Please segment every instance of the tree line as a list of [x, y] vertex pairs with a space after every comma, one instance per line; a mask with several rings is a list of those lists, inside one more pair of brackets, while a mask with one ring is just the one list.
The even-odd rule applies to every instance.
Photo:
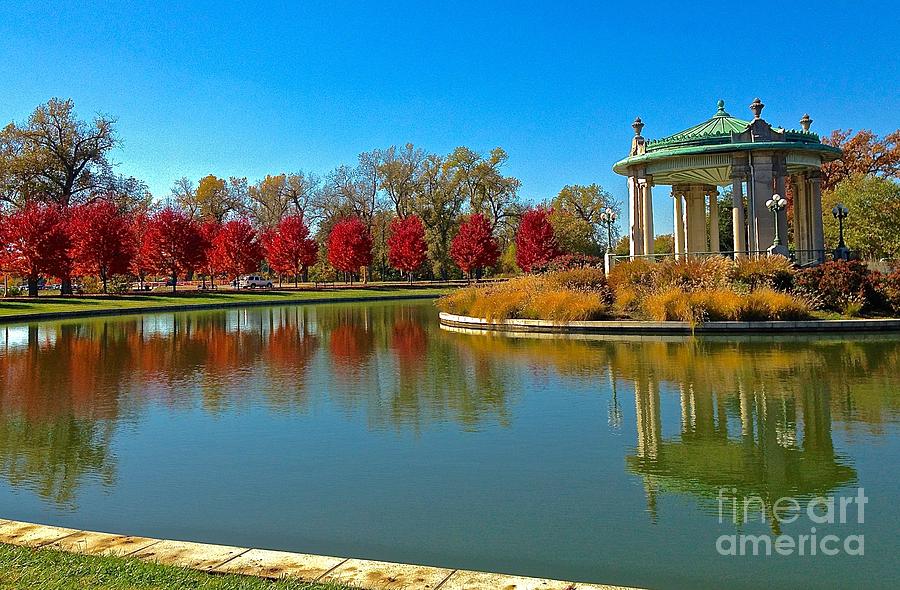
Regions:
[[508, 155], [501, 147], [484, 153], [462, 146], [443, 156], [409, 144], [364, 152], [353, 165], [341, 165], [323, 175], [301, 171], [273, 174], [252, 182], [242, 177], [221, 178], [211, 174], [197, 180], [178, 178], [168, 195], [152, 196], [143, 180], [118, 174], [109, 154], [121, 144], [114, 119], [100, 114], [89, 121], [78, 119], [72, 100], [53, 99], [37, 107], [25, 122], [8, 124], [0, 133], [0, 268], [20, 274], [35, 294], [40, 277], [59, 277], [64, 292], [71, 292], [72, 278], [88, 274], [99, 278], [105, 291], [112, 276], [127, 274], [142, 279], [151, 275], [210, 279], [264, 270], [294, 280], [347, 278], [388, 279], [420, 277], [442, 279], [531, 269], [562, 252], [597, 256], [608, 247], [601, 212], [619, 207], [599, 185], [570, 185], [537, 206], [527, 204], [520, 193], [521, 181], [505, 172]]

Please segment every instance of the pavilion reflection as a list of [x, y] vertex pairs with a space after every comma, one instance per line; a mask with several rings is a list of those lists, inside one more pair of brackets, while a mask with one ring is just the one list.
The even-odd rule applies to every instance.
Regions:
[[464, 340], [481, 354], [518, 361], [536, 370], [550, 368], [563, 375], [608, 387], [610, 396], [609, 425], [614, 428], [626, 422], [620, 400], [634, 394], [636, 442], [625, 459], [627, 469], [643, 480], [650, 517], [656, 519], [660, 493], [687, 494], [697, 499], [704, 510], [716, 510], [720, 487], [739, 497], [761, 497], [769, 507], [777, 497], [822, 495], [856, 482], [857, 474], [850, 459], [835, 451], [835, 429], [849, 436], [884, 434], [885, 425], [896, 421], [900, 411], [897, 370], [900, 366], [900, 340], [882, 337], [840, 338], [780, 338], [745, 340], [698, 340], [688, 339], [615, 341], [611, 338], [559, 339], [502, 336], [493, 334], [452, 334]]

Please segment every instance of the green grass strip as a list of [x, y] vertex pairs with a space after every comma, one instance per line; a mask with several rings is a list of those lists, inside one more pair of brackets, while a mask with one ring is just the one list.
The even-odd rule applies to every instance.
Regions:
[[46, 549], [36, 549], [0, 544], [0, 589], [80, 590], [267, 590], [350, 590], [345, 586], [330, 584], [318, 584], [287, 580], [275, 581], [246, 576], [209, 574], [190, 569], [156, 564], [129, 558], [87, 556]]

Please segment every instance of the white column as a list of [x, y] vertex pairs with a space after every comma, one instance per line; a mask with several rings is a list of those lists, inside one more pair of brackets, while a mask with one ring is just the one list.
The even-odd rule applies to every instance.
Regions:
[[772, 213], [766, 206], [766, 202], [771, 200], [774, 191], [771, 156], [752, 153], [751, 177], [753, 206], [750, 222], [753, 237], [752, 241], [755, 249], [764, 252], [774, 243], [774, 222]]
[[707, 230], [706, 207], [705, 198], [701, 187], [692, 185], [689, 190], [686, 196], [686, 223], [687, 229], [686, 254], [706, 252], [708, 250], [707, 237]]
[[824, 262], [824, 236], [822, 212], [821, 185], [821, 179], [820, 172], [817, 170], [809, 174], [809, 205], [812, 225], [811, 230], [811, 249], [817, 251], [815, 255], [818, 262]]
[[674, 205], [674, 217], [673, 221], [674, 233], [674, 247], [677, 260], [682, 260], [685, 252], [685, 229], [682, 199], [682, 193], [673, 189], [672, 194]]
[[732, 179], [732, 208], [733, 240], [733, 248], [735, 252], [735, 259], [746, 258], [747, 245], [743, 198], [743, 180], [741, 176], [735, 175]]
[[718, 198], [719, 193], [716, 189], [709, 192], [709, 218], [710, 251], [714, 253], [720, 253], [719, 216]]
[[795, 175], [791, 177], [791, 186], [793, 199], [794, 246], [797, 251], [797, 259], [802, 264], [809, 262], [810, 255], [809, 232], [810, 221], [808, 212], [807, 193], [805, 185], [805, 179], [803, 175]]
[[630, 176], [628, 180], [629, 192], [629, 231], [630, 255], [634, 256], [643, 254], [643, 235], [641, 227], [642, 225], [642, 190], [635, 176]]
[[643, 233], [643, 248], [645, 256], [654, 254], [654, 230], [653, 217], [651, 179], [648, 177], [643, 185], [643, 200], [642, 205], [643, 221], [642, 225]]

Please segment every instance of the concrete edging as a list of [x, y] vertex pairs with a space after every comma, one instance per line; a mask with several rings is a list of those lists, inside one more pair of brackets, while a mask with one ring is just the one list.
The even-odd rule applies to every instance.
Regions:
[[272, 579], [289, 578], [307, 582], [338, 583], [373, 590], [503, 590], [639, 590], [634, 588], [543, 579], [483, 572], [350, 558], [316, 555], [121, 535], [0, 519], [0, 543], [35, 548], [45, 548], [86, 555], [126, 557], [178, 567], [185, 567], [215, 574], [237, 574]]
[[704, 323], [693, 326], [687, 322], [661, 322], [630, 320], [622, 321], [587, 321], [557, 322], [545, 320], [509, 319], [492, 322], [485, 319], [440, 312], [439, 316], [441, 325], [483, 331], [496, 331], [569, 334], [573, 333], [679, 335], [700, 333], [711, 334], [806, 333], [867, 332], [900, 331], [900, 319], [867, 319], [752, 322], [725, 321]]
[[351, 303], [423, 299], [434, 299], [441, 296], [433, 294], [411, 294], [407, 295], [389, 295], [377, 297], [347, 297], [307, 298], [299, 297], [275, 300], [241, 301], [231, 301], [215, 303], [190, 304], [165, 306], [161, 305], [127, 308], [115, 308], [95, 310], [86, 310], [8, 315], [0, 316], [0, 324], [23, 323], [34, 321], [54, 320], [71, 318], [111, 316], [120, 315], [136, 315], [148, 313], [172, 312], [263, 306], [281, 305]]

